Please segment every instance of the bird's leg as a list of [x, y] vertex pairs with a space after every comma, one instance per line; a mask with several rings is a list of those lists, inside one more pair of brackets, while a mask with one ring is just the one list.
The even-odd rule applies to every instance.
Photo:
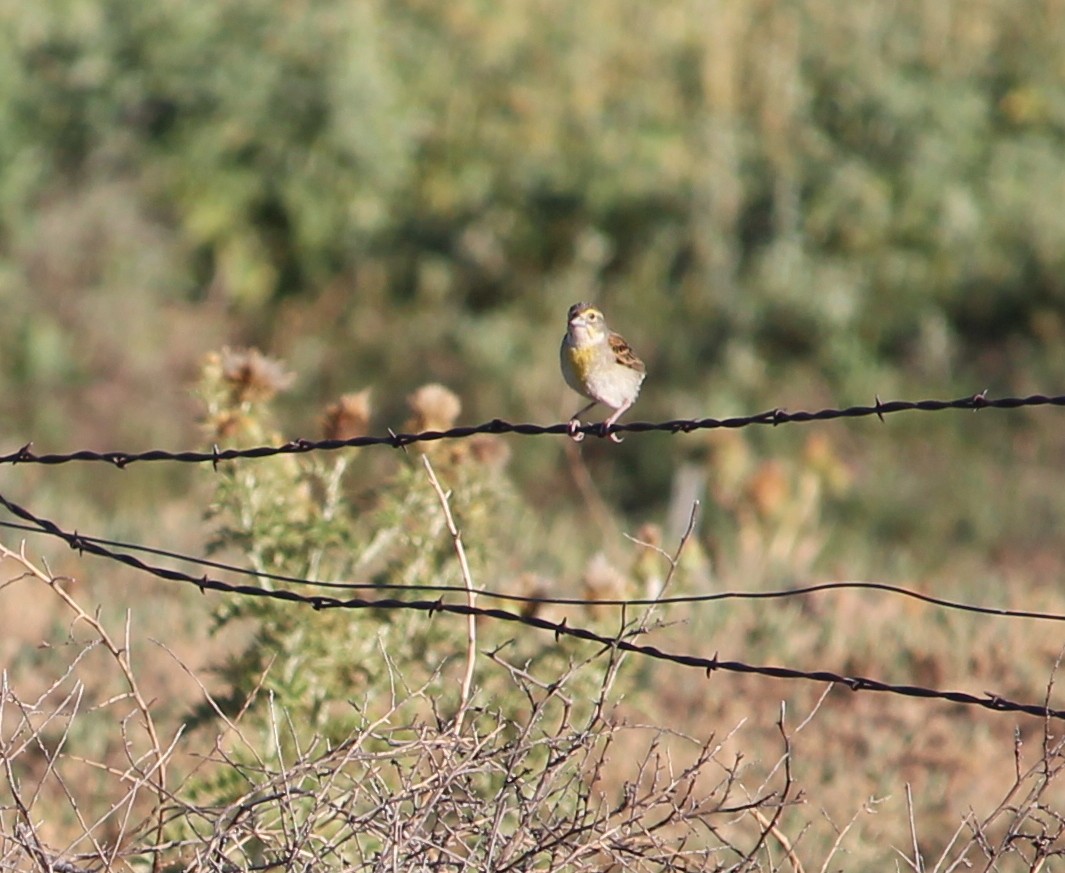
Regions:
[[596, 405], [598, 401], [593, 401], [583, 407], [574, 414], [569, 422], [568, 427], [570, 437], [576, 442], [582, 441], [585, 437], [585, 433], [579, 433], [578, 429], [581, 425], [578, 417]]
[[613, 442], [619, 444], [623, 442], [623, 438], [614, 433], [607, 433], [610, 427], [616, 423], [622, 414], [628, 410], [634, 404], [631, 402], [620, 407], [608, 418], [601, 425], [603, 433]]

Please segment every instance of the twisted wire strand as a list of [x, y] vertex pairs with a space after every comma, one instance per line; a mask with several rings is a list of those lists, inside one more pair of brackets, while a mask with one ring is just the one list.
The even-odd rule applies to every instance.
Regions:
[[[862, 590], [875, 591], [917, 600], [937, 608], [998, 617], [1055, 622], [1065, 622], [1065, 614], [994, 607], [943, 598], [893, 584], [867, 581], [833, 581], [801, 586], [759, 591], [727, 591], [646, 598], [591, 599], [583, 598], [525, 595], [482, 588], [477, 590], [477, 597], [526, 605], [626, 607], [689, 605], [734, 600], [765, 600], [786, 599], [839, 590]], [[214, 560], [136, 543], [77, 534], [80, 541], [109, 548], [154, 555], [251, 578], [338, 591], [377, 591], [449, 593], [467, 594], [465, 586], [439, 584], [317, 581], [296, 576], [262, 571]], [[30, 533], [48, 533], [38, 526], [0, 520], [0, 527]]]
[[[52, 465], [74, 462], [105, 462], [121, 469], [138, 462], [210, 463], [215, 466], [224, 461], [374, 446], [401, 448], [418, 443], [467, 438], [480, 434], [533, 436], [570, 434], [568, 424], [539, 425], [507, 422], [498, 418], [475, 426], [461, 426], [442, 431], [425, 431], [418, 433], [390, 433], [386, 436], [362, 436], [344, 440], [332, 439], [319, 440], [295, 439], [282, 445], [253, 447], [241, 449], [221, 449], [216, 446], [209, 452], [153, 449], [139, 452], [81, 450], [68, 453], [36, 454], [29, 442], [16, 451], [0, 456], [0, 464], [30, 463]], [[1024, 397], [987, 398], [987, 391], [954, 400], [882, 401], [877, 397], [874, 405], [791, 412], [778, 408], [747, 416], [721, 419], [710, 418], [617, 424], [605, 429], [601, 424], [582, 425], [577, 432], [602, 437], [615, 433], [638, 433], [661, 432], [673, 435], [703, 430], [734, 429], [757, 425], [777, 425], [875, 416], [882, 421], [886, 415], [909, 411], [936, 412], [949, 410], [1016, 409], [1027, 407], [1065, 406], [1065, 395], [1034, 394]]]
[[0, 502], [8, 511], [79, 551], [112, 560], [162, 579], [196, 586], [203, 592], [214, 591], [236, 595], [267, 598], [308, 606], [315, 610], [334, 609], [403, 609], [477, 617], [519, 624], [553, 633], [556, 640], [564, 636], [591, 642], [637, 655], [705, 671], [708, 677], [715, 671], [751, 674], [786, 680], [800, 680], [841, 685], [855, 691], [870, 691], [924, 699], [933, 699], [1000, 712], [1021, 713], [1045, 719], [1065, 721], [1065, 711], [1040, 704], [1014, 701], [988, 692], [983, 696], [916, 685], [894, 684], [863, 676], [848, 676], [825, 670], [809, 671], [780, 666], [751, 664], [736, 660], [721, 660], [716, 653], [710, 658], [690, 654], [672, 653], [651, 645], [632, 641], [647, 631], [644, 627], [631, 628], [611, 637], [588, 629], [533, 616], [520, 615], [495, 608], [475, 607], [465, 603], [446, 603], [443, 599], [411, 601], [393, 598], [369, 599], [359, 597], [343, 599], [327, 595], [305, 595], [291, 590], [272, 590], [250, 585], [234, 585], [205, 575], [196, 577], [184, 572], [148, 564], [134, 556], [113, 551], [96, 540], [65, 531], [53, 522], [38, 516], [0, 495]]

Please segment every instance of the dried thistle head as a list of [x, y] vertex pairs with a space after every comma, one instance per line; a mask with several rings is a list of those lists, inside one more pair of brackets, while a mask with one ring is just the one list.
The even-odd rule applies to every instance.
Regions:
[[853, 479], [852, 471], [838, 452], [831, 438], [823, 434], [816, 433], [808, 437], [804, 445], [803, 457], [808, 467], [822, 479], [832, 494], [845, 493], [851, 486]]
[[[583, 577], [583, 594], [585, 599], [593, 603], [597, 601], [620, 600], [627, 597], [630, 586], [629, 579], [611, 563], [604, 553], [598, 552], [591, 558], [586, 566]], [[585, 609], [594, 616], [599, 616], [605, 613], [604, 608], [589, 604]]]
[[324, 412], [322, 426], [323, 435], [327, 439], [345, 440], [365, 436], [369, 431], [369, 424], [372, 409], [370, 401], [371, 389], [367, 388], [362, 391], [344, 394], [335, 402], [329, 405]]
[[640, 542], [656, 548], [660, 548], [663, 541], [663, 533], [661, 525], [653, 522], [645, 522], [636, 530], [635, 539]]
[[500, 472], [505, 469], [511, 458], [511, 450], [509, 446], [501, 437], [491, 434], [477, 434], [466, 440], [469, 457], [472, 461], [485, 467], [494, 472]]
[[417, 432], [428, 430], [446, 430], [454, 426], [461, 411], [461, 401], [455, 393], [443, 385], [436, 383], [431, 383], [422, 386], [407, 397], [407, 403], [413, 414], [408, 424], [411, 429]]
[[221, 376], [224, 383], [228, 385], [232, 401], [237, 404], [264, 402], [291, 386], [295, 379], [295, 374], [286, 371], [281, 361], [265, 356], [257, 349], [232, 349], [225, 347], [221, 354]]
[[249, 416], [239, 411], [227, 408], [220, 410], [206, 421], [205, 425], [213, 441], [226, 442], [236, 439], [247, 433], [251, 427], [251, 420]]
[[768, 460], [761, 463], [747, 483], [746, 495], [750, 503], [761, 518], [766, 519], [776, 518], [787, 506], [793, 498], [792, 482], [788, 471], [782, 463], [776, 460]]

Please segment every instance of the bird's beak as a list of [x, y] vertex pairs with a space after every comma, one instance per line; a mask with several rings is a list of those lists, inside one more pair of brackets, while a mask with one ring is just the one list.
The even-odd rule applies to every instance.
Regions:
[[569, 324], [574, 327], [582, 327], [586, 326], [586, 321], [582, 313], [575, 315], [571, 320], [570, 318]]

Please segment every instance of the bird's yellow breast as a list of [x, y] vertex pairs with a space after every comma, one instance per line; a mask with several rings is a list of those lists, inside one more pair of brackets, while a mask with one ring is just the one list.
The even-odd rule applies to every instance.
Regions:
[[561, 349], [562, 370], [566, 381], [572, 389], [583, 395], [589, 397], [593, 396], [588, 391], [587, 380], [593, 364], [597, 350], [594, 345], [579, 347], [564, 342]]
[[585, 373], [591, 366], [598, 350], [594, 346], [579, 347], [569, 346], [567, 351], [571, 364], [578, 373]]

